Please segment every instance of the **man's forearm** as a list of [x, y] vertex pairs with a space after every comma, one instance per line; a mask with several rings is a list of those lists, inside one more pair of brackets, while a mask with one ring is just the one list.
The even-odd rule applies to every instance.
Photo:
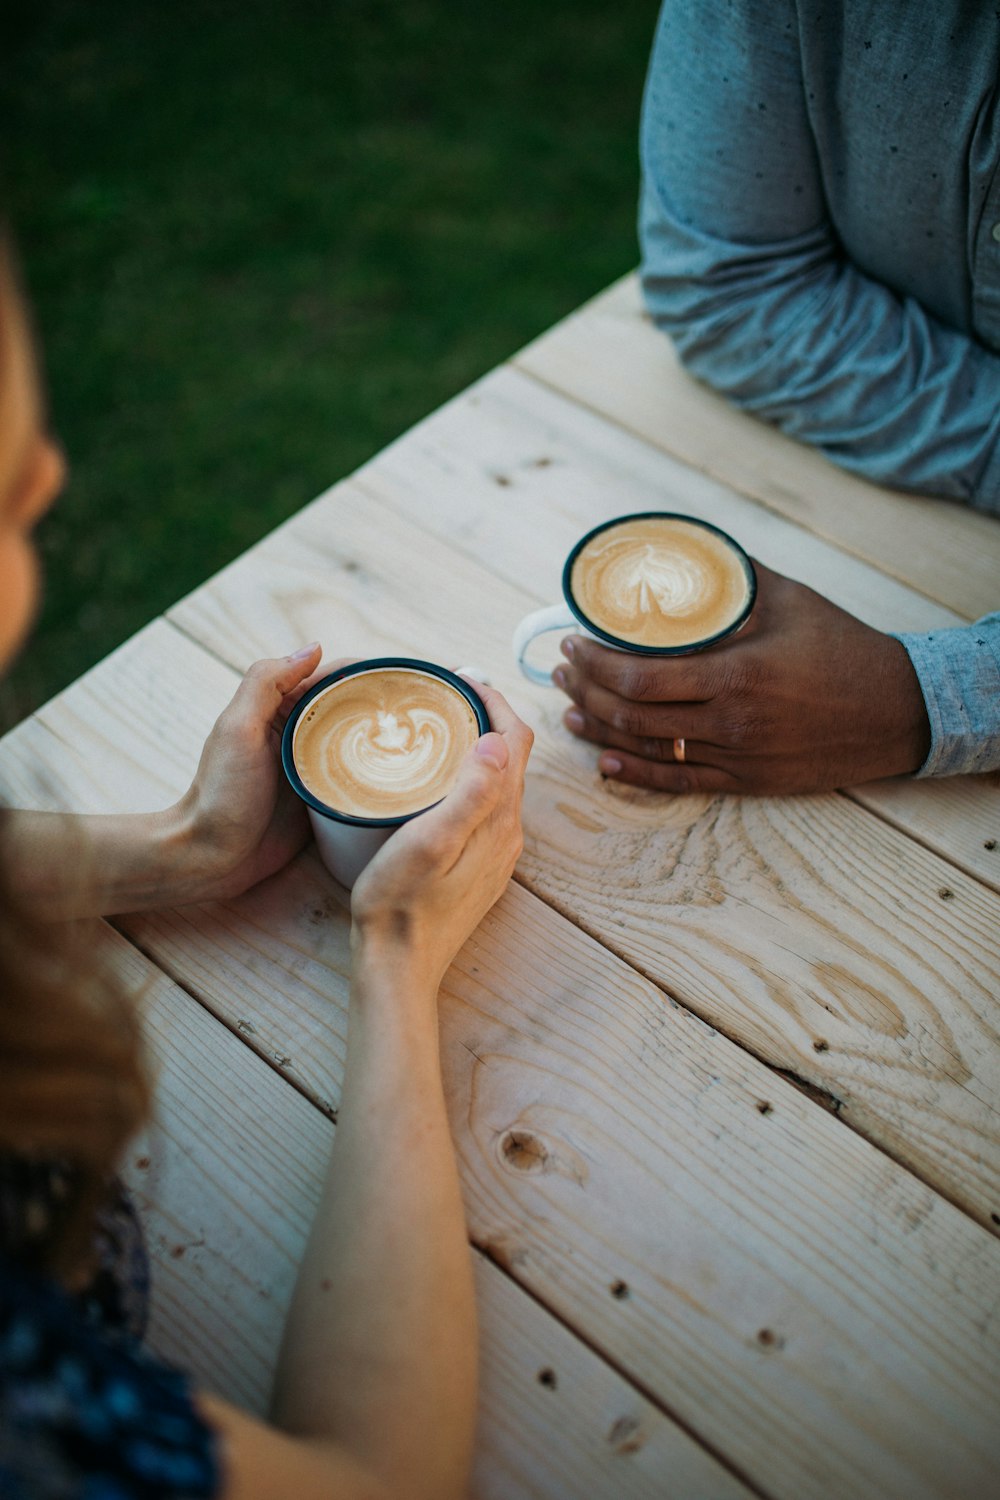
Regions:
[[[832, 460], [881, 484], [960, 499], [1000, 514], [1000, 341], [990, 309], [996, 305], [993, 213], [971, 192], [979, 164], [968, 160], [977, 97], [967, 58], [944, 26], [932, 87], [921, 107], [921, 83], [908, 84], [905, 111], [913, 117], [902, 154], [882, 131], [900, 106], [887, 78], [860, 84], [883, 48], [896, 67], [908, 52], [922, 69], [925, 12], [899, 4], [881, 21], [846, 6], [836, 28], [797, 5], [752, 0], [663, 0], [643, 115], [642, 281], [647, 307], [691, 372], [737, 404], [824, 451]], [[964, 90], [970, 125], [940, 122], [930, 102], [950, 94], [937, 62]], [[849, 35], [861, 55], [846, 68], [839, 44]], [[985, 55], [979, 77], [989, 99], [995, 86]], [[915, 234], [917, 180], [929, 189]], [[945, 176], [962, 186], [944, 191]], [[993, 174], [983, 166], [984, 193]]]
[[643, 291], [651, 317], [672, 339], [689, 371], [741, 407], [818, 448], [839, 465], [887, 486], [968, 501], [982, 510], [1000, 513], [1000, 357], [963, 333], [943, 326], [911, 299], [906, 301], [824, 248], [820, 229], [798, 244], [722, 244], [671, 218], [647, 189], [643, 226]]

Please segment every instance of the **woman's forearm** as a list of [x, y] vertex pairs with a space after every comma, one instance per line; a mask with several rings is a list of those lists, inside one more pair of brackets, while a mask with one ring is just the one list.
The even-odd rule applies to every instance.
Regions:
[[4, 812], [2, 830], [6, 864], [22, 897], [46, 919], [69, 920], [179, 904], [199, 899], [207, 879], [183, 802], [161, 812], [142, 814], [81, 815], [11, 810]]
[[276, 1377], [273, 1414], [280, 1425], [303, 1436], [338, 1441], [380, 1478], [389, 1493], [440, 1500], [464, 1494], [470, 1463], [476, 1404], [476, 1335], [472, 1270], [457, 1172], [440, 1078], [435, 985], [417, 976], [404, 954], [373, 958], [361, 951], [353, 978], [346, 1077], [330, 1168], [294, 1294]]

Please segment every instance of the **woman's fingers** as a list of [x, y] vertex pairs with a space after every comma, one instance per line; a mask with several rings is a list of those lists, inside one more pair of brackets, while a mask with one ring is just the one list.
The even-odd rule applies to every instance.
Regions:
[[487, 711], [493, 731], [502, 737], [522, 773], [532, 747], [534, 736], [532, 730], [518, 716], [500, 692], [467, 676], [466, 679], [479, 695]]
[[[385, 865], [396, 864], [401, 871], [415, 856], [422, 878], [443, 876], [457, 863], [478, 829], [487, 822], [503, 801], [505, 789], [515, 773], [499, 735], [488, 735], [476, 743], [463, 758], [454, 787], [439, 804], [403, 825], [376, 857]], [[479, 754], [479, 746], [488, 740], [487, 753]]]
[[306, 676], [287, 691], [283, 696], [276, 715], [274, 727], [280, 733], [288, 716], [297, 703], [310, 689], [327, 676], [356, 660], [356, 658], [340, 658], [323, 661], [317, 666], [311, 669]]
[[219, 723], [228, 733], [256, 738], [272, 727], [284, 702], [317, 666], [321, 652], [319, 644], [313, 643], [286, 657], [259, 660], [250, 667], [239, 684], [229, 704], [220, 717]]
[[483, 689], [490, 697], [484, 697], [494, 729], [480, 738], [464, 757], [454, 786], [440, 805], [426, 816], [428, 828], [433, 818], [435, 832], [450, 836], [464, 847], [478, 827], [504, 802], [519, 803], [525, 765], [533, 740], [532, 732], [516, 715], [500, 694], [491, 689]]
[[397, 837], [406, 844], [422, 844], [428, 858], [450, 869], [479, 830], [490, 821], [490, 835], [499, 845], [506, 840], [520, 848], [520, 805], [526, 764], [534, 736], [498, 691], [476, 684], [494, 727], [468, 751], [461, 764], [454, 787], [437, 807], [408, 824]]

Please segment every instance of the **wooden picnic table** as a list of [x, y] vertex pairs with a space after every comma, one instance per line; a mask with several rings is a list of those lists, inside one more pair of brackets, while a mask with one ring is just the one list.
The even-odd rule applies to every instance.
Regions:
[[[445, 1072], [481, 1298], [482, 1402], [474, 1494], [486, 1500], [778, 1497], [987, 1497], [1000, 1491], [1000, 778], [881, 782], [840, 794], [752, 799], [648, 794], [601, 781], [594, 751], [561, 727], [562, 697], [520, 678], [508, 642], [522, 614], [557, 598], [561, 563], [574, 540], [602, 518], [648, 508], [680, 509], [721, 524], [755, 554], [882, 628], [931, 628], [977, 617], [1000, 599], [1000, 524], [951, 505], [881, 491], [729, 407], [683, 375], [666, 339], [644, 321], [630, 276], [445, 406], [169, 610], [4, 739], [0, 755], [3, 792], [16, 803], [94, 811], [163, 807], [187, 787], [203, 739], [248, 664], [318, 637], [329, 655], [403, 654], [480, 664], [537, 732], [525, 803], [526, 847], [514, 883], [453, 964], [440, 1003]], [[120, 918], [104, 930], [114, 960], [141, 993], [158, 1080], [157, 1122], [127, 1161], [156, 1260], [152, 1345], [220, 1394], [263, 1412], [285, 1309], [335, 1123], [344, 1052], [349, 957], [347, 900], [308, 849], [286, 871], [237, 900]]]

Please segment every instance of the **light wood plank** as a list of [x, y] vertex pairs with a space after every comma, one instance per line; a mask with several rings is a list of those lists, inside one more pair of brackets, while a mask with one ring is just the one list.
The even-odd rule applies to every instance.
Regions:
[[889, 823], [949, 859], [964, 872], [1000, 892], [1000, 771], [977, 776], [958, 776], [929, 781], [912, 781], [904, 778], [876, 782], [851, 789], [847, 795]]
[[[959, 617], [677, 461], [509, 370], [498, 370], [380, 454], [356, 476], [359, 484], [515, 585], [528, 590], [539, 604], [559, 597], [561, 562], [578, 536], [611, 514], [654, 508], [678, 508], [728, 529], [765, 563], [806, 583], [877, 628], [897, 631], [930, 629], [960, 623]], [[1000, 890], [1000, 773], [989, 776], [947, 778], [930, 784], [907, 779], [877, 783], [850, 792], [856, 801]]]
[[887, 491], [839, 469], [813, 449], [784, 436], [769, 425], [739, 411], [685, 373], [668, 338], [654, 327], [642, 309], [637, 277], [628, 276], [543, 335], [514, 358], [517, 367], [692, 465], [877, 565], [883, 571], [970, 618], [997, 608], [1000, 567], [1000, 528], [993, 519], [948, 502]]
[[[445, 986], [442, 1033], [451, 1107], [474, 1241], [769, 1493], [793, 1495], [973, 1495], [998, 1457], [991, 1420], [1000, 1355], [990, 1318], [1000, 1269], [1000, 1245], [807, 1099], [636, 976], [515, 886], [461, 955]], [[307, 918], [290, 944], [281, 938], [305, 874], [295, 870], [289, 896], [274, 881], [269, 898], [277, 913], [271, 962], [284, 971], [267, 1004], [295, 1072], [331, 1070], [328, 1095], [339, 1097], [341, 1025], [331, 1026], [325, 1058], [298, 1017], [314, 1003], [315, 987], [299, 983], [302, 961], [338, 942], [345, 957], [329, 969], [327, 1005], [343, 1013], [347, 917], [333, 913], [316, 947]], [[210, 910], [142, 918], [134, 928], [138, 940], [183, 971], [188, 923], [218, 947], [207, 998], [224, 1015], [247, 1007], [240, 981], [240, 902], [218, 917]], [[252, 949], [259, 950], [265, 898], [258, 892], [250, 925]], [[881, 1436], [873, 1447], [868, 1431], [874, 1410]], [[323, 872], [313, 864], [315, 888], [330, 889]], [[931, 1415], [947, 1411], [946, 1434]]]
[[[198, 1383], [258, 1414], [265, 1413], [287, 1305], [318, 1196], [333, 1134], [333, 1125], [122, 939], [109, 934], [111, 957], [124, 982], [141, 995], [151, 1060], [157, 1071], [156, 1121], [129, 1151], [126, 1176], [142, 1212], [154, 1266], [154, 1298], [149, 1343], [164, 1358], [191, 1372]], [[579, 1496], [735, 1500], [751, 1493], [683, 1432], [481, 1255], [475, 1256], [482, 1345], [480, 1414], [474, 1492], [481, 1500]], [[539, 1374], [551, 1371], [555, 1386], [540, 1383]]]
[[[848, 1120], [988, 1224], [1000, 1207], [1000, 1122], [993, 1105], [1000, 1081], [994, 1006], [1000, 972], [1000, 898], [841, 796], [771, 799], [667, 798], [603, 782], [594, 769], [596, 754], [561, 728], [557, 695], [525, 685], [497, 644], [524, 610], [526, 596], [381, 503], [367, 484], [364, 494], [342, 485], [179, 606], [174, 616], [238, 666], [295, 636], [319, 635], [359, 650], [370, 622], [378, 651], [409, 650], [448, 662], [460, 651], [483, 664], [538, 731], [526, 796], [526, 852], [519, 871], [530, 888], [759, 1055], [828, 1092]], [[418, 556], [423, 589], [416, 599], [411, 575]]]
[[350, 481], [365, 489], [542, 602], [557, 601], [563, 563], [571, 547], [584, 532], [613, 515], [653, 509], [681, 510], [724, 528], [765, 564], [807, 583], [879, 629], [926, 629], [963, 623], [961, 616], [809, 531], [695, 469], [512, 368], [492, 372], [374, 457]]
[[[490, 1255], [664, 1406], [767, 1491], [781, 1496], [979, 1496], [1000, 1458], [993, 1392], [1000, 1366], [994, 1317], [1000, 1246], [984, 1231], [827, 1113], [515, 885], [462, 953], [445, 986], [442, 1026], [450, 1100], [473, 1236]], [[346, 971], [347, 920], [334, 898], [320, 922], [301, 899], [309, 869], [315, 894], [332, 896], [333, 885], [307, 855], [292, 870], [238, 903], [131, 919], [133, 936], [236, 1026], [249, 1007], [243, 977], [267, 967], [259, 998], [292, 1076], [314, 1078], [334, 1105], [339, 1091], [339, 1043]], [[144, 678], [168, 676], [169, 660], [153, 660], [145, 639]], [[306, 1018], [323, 995], [326, 1006], [326, 1038]], [[91, 679], [105, 735], [109, 732], [108, 695]], [[746, 970], [741, 955], [731, 954], [734, 995]], [[914, 1092], [924, 1076], [914, 1054]]]

